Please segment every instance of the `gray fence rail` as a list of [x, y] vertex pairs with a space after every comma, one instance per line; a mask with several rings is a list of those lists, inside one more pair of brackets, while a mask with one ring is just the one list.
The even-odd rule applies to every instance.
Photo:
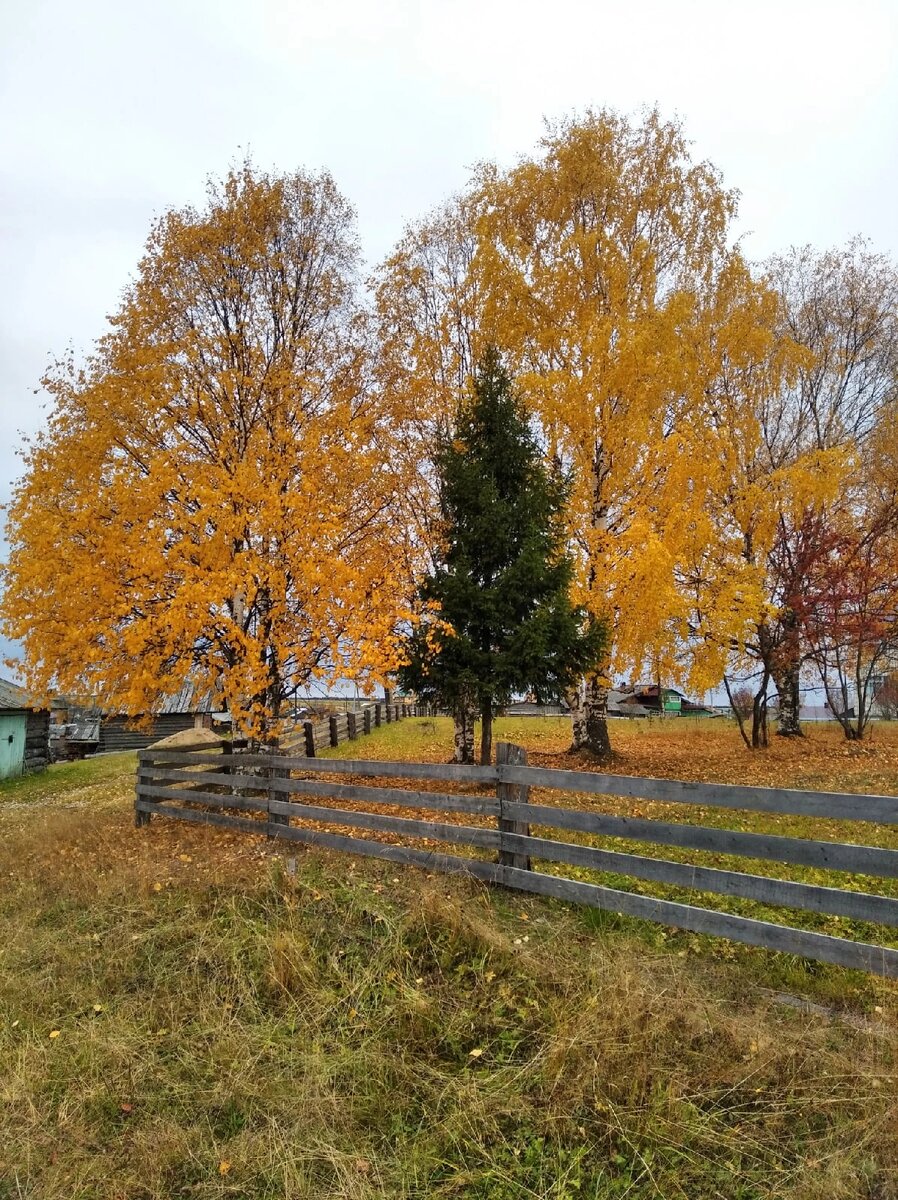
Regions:
[[[135, 807], [138, 826], [155, 815], [202, 823], [444, 871], [465, 872], [481, 880], [759, 946], [898, 978], [898, 949], [631, 892], [534, 869], [533, 862], [562, 864], [718, 895], [898, 927], [898, 899], [851, 887], [832, 887], [679, 862], [532, 834], [531, 827], [666, 845], [816, 867], [871, 877], [898, 878], [898, 850], [622, 816], [529, 801], [529, 788], [628, 797], [733, 810], [898, 824], [898, 797], [836, 794], [671, 781], [529, 767], [521, 747], [499, 742], [495, 767], [317, 758], [311, 753], [302, 755], [146, 750], [140, 752]], [[329, 720], [329, 745], [360, 736], [346, 714]], [[473, 848], [473, 854], [441, 853], [409, 843], [409, 839]], [[452, 814], [446, 821], [377, 811], [384, 807]], [[337, 782], [324, 776], [407, 781], [404, 787]], [[454, 791], [415, 790], [414, 780], [459, 785]], [[391, 705], [390, 720], [421, 713]], [[350, 827], [375, 837], [339, 833], [321, 826]]]

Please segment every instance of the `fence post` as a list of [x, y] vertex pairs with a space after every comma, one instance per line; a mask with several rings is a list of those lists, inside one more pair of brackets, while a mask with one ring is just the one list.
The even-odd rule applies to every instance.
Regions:
[[347, 712], [347, 731], [349, 740], [356, 740], [357, 736], [357, 715], [353, 712]]
[[329, 725], [330, 743], [332, 747], [337, 747], [339, 743], [338, 727], [336, 715], [329, 718]]
[[365, 735], [370, 735], [372, 726], [371, 717], [371, 707], [367, 706], [363, 711], [363, 731]]
[[[529, 855], [504, 848], [502, 833], [509, 833], [530, 836], [530, 828], [527, 822], [504, 817], [505, 804], [516, 803], [528, 803], [529, 786], [501, 782], [501, 777], [496, 789], [499, 806], [498, 824], [500, 837], [500, 847], [498, 861], [500, 866], [528, 870], [532, 869]], [[496, 749], [496, 762], [498, 767], [505, 765], [514, 766], [527, 764], [527, 754], [523, 748], [511, 743], [498, 742]]]
[[284, 799], [286, 795], [271, 786], [271, 781], [278, 778], [288, 778], [290, 774], [289, 769], [275, 765], [275, 761], [278, 756], [277, 752], [271, 749], [272, 764], [268, 768], [269, 785], [268, 792], [268, 822], [269, 826], [268, 836], [273, 837], [278, 835], [269, 827], [275, 825], [289, 825], [289, 817], [285, 814], [272, 813], [270, 809], [271, 802]]
[[144, 750], [139, 753], [139, 759], [135, 795], [135, 827], [139, 828], [149, 824], [151, 819], [151, 813], [139, 810], [137, 805], [142, 798], [142, 784], [151, 784], [153, 777], [152, 766], [143, 760]]
[[374, 723], [375, 727], [380, 727], [382, 720], [382, 712], [381, 705], [379, 702], [374, 705]]
[[387, 703], [384, 706], [384, 712], [386, 723], [389, 724], [391, 723], [391, 705]]
[[312, 721], [304, 721], [303, 727], [305, 742], [305, 756], [309, 758], [316, 757], [314, 730], [314, 725]]

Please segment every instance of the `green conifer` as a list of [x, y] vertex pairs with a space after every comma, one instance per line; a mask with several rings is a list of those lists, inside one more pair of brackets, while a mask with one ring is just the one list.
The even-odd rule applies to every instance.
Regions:
[[565, 548], [562, 517], [567, 485], [559, 473], [548, 468], [497, 351], [490, 347], [477, 366], [471, 399], [459, 411], [454, 437], [442, 448], [438, 461], [446, 542], [420, 592], [426, 617], [406, 642], [407, 663], [399, 675], [402, 686], [453, 711], [474, 704], [482, 720], [481, 763], [490, 763], [493, 715], [515, 695], [532, 691], [541, 702], [560, 700], [578, 677], [598, 660], [605, 639], [604, 630], [570, 602], [573, 563]]

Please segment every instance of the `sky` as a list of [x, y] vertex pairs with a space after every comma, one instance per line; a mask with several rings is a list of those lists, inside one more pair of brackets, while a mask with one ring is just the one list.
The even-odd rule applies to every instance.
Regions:
[[38, 382], [52, 355], [90, 350], [137, 263], [152, 219], [169, 207], [201, 202], [207, 175], [220, 175], [248, 152], [261, 168], [327, 167], [357, 209], [363, 253], [372, 265], [386, 254], [407, 223], [462, 186], [478, 160], [512, 162], [535, 145], [546, 119], [605, 105], [636, 115], [645, 105], [682, 119], [696, 158], [711, 160], [742, 196], [738, 230], [752, 259], [805, 242], [824, 248], [864, 234], [876, 248], [898, 256], [898, 4], [893, 0], [750, 0], [539, 0], [254, 0], [78, 0], [0, 0], [0, 418], [0, 504], [22, 468], [15, 449], [47, 419]]

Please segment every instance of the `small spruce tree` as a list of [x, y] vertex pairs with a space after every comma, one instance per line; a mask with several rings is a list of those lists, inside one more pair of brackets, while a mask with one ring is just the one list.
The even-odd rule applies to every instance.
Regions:
[[507, 704], [514, 694], [534, 691], [539, 701], [560, 700], [576, 679], [599, 659], [605, 639], [605, 630], [570, 601], [573, 564], [565, 549], [561, 515], [568, 491], [561, 475], [548, 469], [496, 349], [490, 347], [478, 364], [471, 398], [459, 411], [454, 438], [443, 446], [438, 458], [445, 541], [434, 567], [420, 588], [424, 619], [407, 640], [400, 684], [455, 712], [475, 705], [482, 721], [481, 764], [492, 761], [492, 721], [497, 708]]

